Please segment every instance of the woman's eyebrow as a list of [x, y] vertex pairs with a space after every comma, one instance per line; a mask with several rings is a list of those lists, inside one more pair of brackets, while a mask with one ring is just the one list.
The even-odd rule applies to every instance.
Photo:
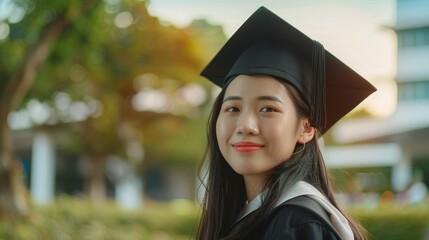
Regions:
[[280, 99], [274, 96], [264, 95], [265, 96], [261, 96], [257, 97], [257, 100], [262, 101], [266, 100], [280, 102], [278, 103], [283, 103]]
[[[260, 101], [275, 101], [281, 103], [283, 103], [280, 99], [274, 96], [264, 95], [265, 96], [261, 96], [257, 97], [257, 100]], [[229, 101], [238, 100], [242, 100], [242, 97], [236, 96], [227, 96], [223, 101], [223, 103]]]
[[224, 97], [223, 103], [227, 101], [240, 100], [242, 100], [242, 98], [238, 96], [229, 96], [225, 98]]

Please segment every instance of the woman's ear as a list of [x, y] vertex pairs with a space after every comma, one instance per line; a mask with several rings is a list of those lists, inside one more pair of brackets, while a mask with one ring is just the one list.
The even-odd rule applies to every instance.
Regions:
[[300, 121], [301, 126], [300, 127], [300, 131], [301, 131], [299, 136], [297, 142], [301, 144], [304, 144], [310, 141], [314, 138], [315, 132], [315, 128], [310, 125], [308, 118], [305, 118]]

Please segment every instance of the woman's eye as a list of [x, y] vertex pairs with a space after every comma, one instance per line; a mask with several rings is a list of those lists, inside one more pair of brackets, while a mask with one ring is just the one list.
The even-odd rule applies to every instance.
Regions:
[[228, 107], [224, 110], [227, 112], [237, 112], [240, 110], [238, 108], [234, 107]]
[[262, 112], [275, 112], [276, 110], [274, 108], [270, 107], [265, 107], [260, 110]]

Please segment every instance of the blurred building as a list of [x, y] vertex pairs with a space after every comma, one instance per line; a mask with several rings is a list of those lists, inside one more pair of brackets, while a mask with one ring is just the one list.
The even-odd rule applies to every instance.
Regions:
[[393, 114], [388, 117], [377, 119], [359, 119], [344, 121], [333, 130], [334, 139], [338, 142], [344, 144], [349, 147], [326, 148], [326, 163], [333, 168], [389, 168], [391, 188], [396, 191], [401, 191], [405, 189], [412, 183], [415, 170], [423, 173], [423, 179], [427, 186], [429, 182], [429, 13], [429, 0], [397, 0], [396, 25], [392, 28], [395, 32], [397, 37], [397, 71], [395, 80], [397, 84], [397, 108]]
[[[88, 187], [90, 176], [90, 164], [87, 158], [80, 152], [70, 152], [58, 146], [70, 135], [70, 128], [76, 127], [80, 123], [70, 123], [63, 125], [46, 126], [38, 128], [14, 129], [13, 134], [13, 140], [16, 147], [15, 151], [22, 167], [22, 178], [25, 182], [34, 203], [45, 204], [53, 202], [57, 195], [66, 195], [76, 197], [88, 197]], [[192, 171], [179, 170], [174, 168], [165, 166], [161, 167], [155, 166], [145, 170], [143, 174], [138, 175], [129, 163], [111, 154], [107, 159], [103, 171], [105, 189], [105, 196], [118, 202], [120, 206], [131, 209], [138, 208], [147, 199], [158, 201], [167, 201], [177, 199], [195, 199], [194, 191], [195, 185]]]

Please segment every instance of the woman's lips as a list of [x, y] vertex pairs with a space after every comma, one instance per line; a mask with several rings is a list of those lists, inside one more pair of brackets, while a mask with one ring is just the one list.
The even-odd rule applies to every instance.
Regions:
[[232, 144], [233, 148], [238, 151], [243, 152], [247, 152], [256, 151], [262, 148], [264, 145], [251, 142], [237, 142], [239, 143]]

